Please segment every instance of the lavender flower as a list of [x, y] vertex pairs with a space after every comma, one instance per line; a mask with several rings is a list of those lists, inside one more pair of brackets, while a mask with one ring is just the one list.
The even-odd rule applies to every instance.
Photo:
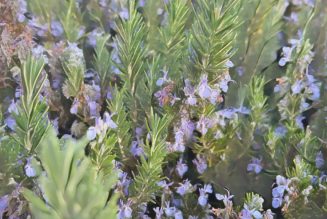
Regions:
[[132, 218], [132, 210], [130, 206], [131, 206], [132, 203], [129, 199], [125, 205], [122, 200], [120, 200], [118, 216], [118, 219]]
[[316, 154], [315, 163], [315, 164], [318, 169], [323, 167], [325, 163], [325, 161], [323, 155], [321, 151], [320, 151]]
[[180, 130], [184, 133], [184, 137], [188, 140], [190, 140], [192, 137], [193, 133], [195, 129], [195, 126], [193, 122], [188, 119], [184, 118], [183, 119], [182, 117], [181, 122]]
[[190, 80], [186, 79], [185, 82], [184, 92], [187, 98], [186, 103], [187, 104], [193, 106], [195, 106], [197, 102], [197, 100], [195, 96], [195, 90], [193, 86], [191, 84]]
[[176, 168], [176, 170], [177, 172], [180, 177], [184, 177], [182, 176], [187, 172], [188, 168], [187, 164], [183, 163], [182, 159], [181, 157], [177, 163]]
[[201, 132], [202, 135], [205, 135], [207, 133], [208, 129], [212, 127], [213, 125], [213, 121], [208, 118], [202, 115], [197, 123], [196, 128], [197, 130]]
[[97, 114], [97, 103], [94, 101], [89, 101], [88, 104], [90, 115], [91, 117], [95, 117]]
[[115, 113], [111, 114], [111, 115], [107, 112], [104, 113], [104, 119], [107, 126], [108, 124], [108, 127], [112, 129], [116, 129], [118, 127], [116, 123], [110, 118], [114, 115], [115, 115]]
[[177, 210], [174, 215], [174, 218], [177, 219], [183, 219], [183, 216], [182, 211], [178, 210]]
[[164, 89], [157, 91], [154, 95], [158, 100], [160, 106], [163, 107], [165, 104], [167, 99], [169, 99], [169, 95], [170, 96], [168, 92]]
[[183, 152], [184, 152], [185, 149], [184, 142], [183, 138], [184, 134], [180, 129], [179, 131], [175, 132], [175, 142], [173, 146], [174, 151]]
[[169, 202], [165, 202], [165, 206], [167, 207], [164, 207], [164, 211], [167, 217], [171, 217], [175, 214], [176, 210], [176, 208], [174, 207], [170, 207], [170, 202], [168, 201]]
[[275, 129], [274, 134], [275, 136], [279, 138], [281, 138], [285, 136], [287, 132], [287, 129], [283, 126], [279, 126]]
[[299, 94], [303, 88], [303, 82], [300, 80], [298, 80], [292, 85], [291, 90], [292, 88], [292, 93], [295, 94]]
[[15, 130], [16, 124], [16, 120], [12, 117], [10, 116], [6, 118], [4, 122], [8, 128], [9, 128], [13, 131]]
[[287, 62], [291, 61], [291, 56], [293, 49], [293, 47], [283, 47], [282, 50], [283, 50], [282, 54], [283, 56], [279, 61], [279, 65], [281, 66], [285, 66]]
[[58, 21], [53, 20], [51, 23], [51, 34], [55, 37], [60, 37], [64, 32], [63, 28], [60, 22]]
[[122, 171], [120, 171], [119, 177], [119, 181], [117, 183], [117, 189], [123, 192], [123, 194], [127, 196], [128, 194], [128, 189], [131, 182], [131, 181], [128, 177], [127, 173]]
[[196, 159], [195, 159], [192, 161], [196, 166], [198, 173], [203, 174], [206, 169], [207, 169], [207, 164], [206, 160], [199, 155], [197, 155]]
[[227, 195], [223, 195], [218, 193], [216, 195], [217, 200], [222, 201], [223, 201], [223, 202], [226, 208], [227, 207], [234, 205], [232, 203], [232, 199], [234, 196], [235, 195], [230, 195], [229, 191]]
[[90, 140], [90, 141], [95, 139], [97, 134], [97, 131], [95, 127], [92, 126], [88, 128], [87, 133], [87, 139]]
[[179, 195], [183, 196], [188, 193], [192, 193], [194, 189], [193, 185], [191, 184], [189, 180], [184, 180], [182, 184], [181, 182], [179, 188], [178, 186], [176, 191]]
[[75, 99], [70, 109], [70, 113], [76, 115], [78, 112], [78, 108], [80, 104], [78, 100], [76, 99]]
[[132, 141], [132, 143], [130, 151], [133, 155], [133, 156], [137, 157], [135, 156], [140, 156], [144, 154], [144, 151], [142, 147], [139, 147], [138, 141]]
[[159, 207], [157, 207], [153, 209], [156, 215], [156, 219], [161, 219], [164, 213], [163, 209]]
[[34, 158], [30, 157], [28, 159], [27, 157], [27, 162], [25, 166], [24, 167], [26, 176], [29, 177], [34, 177], [36, 176], [36, 172], [35, 169], [32, 164], [32, 159]]
[[165, 83], [170, 81], [168, 78], [168, 72], [167, 71], [163, 71], [163, 77], [159, 78], [156, 82], [156, 85], [160, 87], [161, 86]]
[[14, 99], [12, 100], [11, 101], [11, 102], [8, 108], [8, 112], [12, 114], [13, 113], [18, 114], [18, 110], [17, 105]]
[[254, 173], [259, 174], [261, 172], [262, 168], [262, 167], [261, 163], [262, 159], [254, 158], [252, 158], [251, 163], [247, 165], [247, 171], [250, 172], [256, 172]]
[[222, 79], [219, 83], [219, 86], [222, 91], [226, 93], [228, 90], [228, 83], [232, 81], [230, 75], [227, 73], [225, 73], [223, 78]]
[[205, 183], [204, 188], [200, 188], [199, 191], [200, 195], [198, 199], [198, 201], [199, 205], [203, 207], [207, 205], [208, 199], [208, 193], [212, 193], [213, 192], [212, 187], [210, 184], [206, 184]]
[[198, 94], [201, 98], [202, 99], [206, 99], [210, 97], [211, 95], [211, 89], [208, 84], [207, 75], [202, 75], [200, 80], [201, 80], [199, 85], [198, 88]]
[[173, 183], [174, 182], [168, 183], [164, 180], [161, 181], [160, 181], [156, 184], [159, 186], [162, 188], [163, 188], [164, 192], [165, 193], [169, 194], [170, 192], [170, 188], [169, 188]]
[[306, 118], [305, 117], [300, 115], [296, 117], [295, 120], [296, 124], [300, 129], [304, 129], [304, 126], [302, 121], [304, 121], [302, 120]]

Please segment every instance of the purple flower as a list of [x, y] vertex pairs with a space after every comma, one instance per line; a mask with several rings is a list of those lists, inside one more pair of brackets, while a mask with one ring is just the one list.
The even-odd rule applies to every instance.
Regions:
[[156, 82], [156, 85], [160, 87], [161, 86], [166, 82], [170, 81], [168, 79], [168, 72], [167, 71], [163, 71], [163, 77], [159, 78]]
[[77, 99], [75, 99], [70, 109], [70, 113], [76, 115], [78, 112], [78, 108], [80, 103], [79, 102]]
[[163, 188], [164, 192], [166, 193], [170, 193], [170, 188], [169, 188], [173, 183], [173, 182], [166, 184], [168, 183], [164, 180], [160, 181], [156, 184], [160, 187]]
[[130, 207], [132, 203], [129, 199], [125, 205], [122, 200], [120, 200], [118, 216], [119, 219], [132, 218], [132, 211], [131, 207]]
[[60, 22], [59, 21], [55, 21], [55, 20], [51, 22], [51, 34], [55, 37], [60, 37], [64, 32], [63, 28]]
[[167, 207], [164, 207], [164, 211], [167, 217], [171, 217], [175, 214], [176, 210], [176, 208], [174, 207], [170, 207], [170, 202], [168, 201], [169, 202], [165, 202], [165, 206]]
[[296, 117], [295, 120], [296, 124], [300, 129], [304, 129], [304, 126], [302, 121], [304, 121], [302, 120], [306, 118], [305, 117], [300, 115]]
[[9, 128], [13, 131], [15, 130], [16, 124], [16, 120], [12, 117], [10, 116], [6, 118], [4, 122], [8, 128]]
[[250, 172], [256, 172], [254, 173], [259, 174], [261, 172], [262, 168], [261, 161], [263, 159], [253, 158], [252, 157], [251, 163], [247, 165], [247, 171]]
[[119, 12], [119, 16], [122, 18], [120, 19], [127, 20], [129, 19], [129, 12], [127, 8], [121, 8], [123, 9]]
[[223, 201], [223, 202], [225, 206], [225, 207], [232, 206], [232, 199], [234, 196], [235, 195], [230, 195], [229, 191], [227, 194], [228, 195], [224, 195], [217, 193], [216, 196], [217, 200], [222, 201]]
[[8, 108], [8, 112], [11, 113], [13, 113], [18, 114], [18, 110], [16, 102], [13, 100], [15, 99], [11, 100], [11, 102]]
[[286, 130], [285, 126], [279, 126], [275, 129], [274, 134], [275, 136], [279, 138], [281, 138], [285, 136], [287, 132], [287, 128]]
[[280, 197], [275, 197], [274, 199], [273, 197], [272, 204], [273, 209], [274, 208], [278, 208], [282, 205], [283, 199]]
[[303, 88], [303, 82], [300, 80], [298, 80], [292, 85], [291, 90], [292, 88], [292, 93], [295, 94], [299, 94]]
[[212, 124], [210, 120], [204, 116], [202, 115], [200, 118], [200, 119], [197, 123], [196, 127], [198, 131], [200, 131], [202, 135], [205, 135], [207, 132], [209, 127], [210, 129], [212, 126]]
[[193, 96], [189, 96], [186, 100], [186, 104], [193, 106], [195, 106], [197, 104], [197, 100], [195, 96], [191, 95]]
[[291, 55], [294, 47], [283, 47], [282, 50], [283, 50], [282, 54], [283, 56], [279, 61], [279, 65], [281, 66], [285, 66], [287, 62], [291, 61]]
[[183, 219], [183, 215], [181, 211], [179, 210], [177, 210], [174, 215], [174, 218], [177, 219]]
[[97, 131], [95, 127], [92, 126], [88, 128], [87, 133], [87, 139], [91, 141], [95, 139], [97, 134]]
[[188, 140], [192, 138], [194, 130], [195, 130], [195, 126], [193, 122], [188, 119], [184, 118], [181, 119], [181, 124], [180, 128], [184, 134], [185, 138]]
[[140, 156], [145, 153], [144, 152], [144, 151], [142, 147], [139, 147], [139, 145], [137, 141], [132, 141], [132, 145], [130, 150], [134, 157], [135, 156]]
[[175, 132], [175, 142], [173, 146], [174, 151], [183, 152], [184, 152], [185, 149], [184, 142], [183, 138], [184, 134], [181, 130], [177, 130], [179, 131]]
[[179, 188], [178, 186], [176, 191], [179, 195], [183, 196], [188, 193], [192, 193], [194, 189], [193, 185], [191, 184], [189, 180], [184, 180], [184, 182], [182, 183], [178, 183], [180, 184]]
[[121, 191], [127, 196], [128, 194], [128, 189], [131, 182], [131, 181], [128, 177], [127, 173], [122, 171], [120, 171], [118, 183], [117, 181], [117, 188]]
[[228, 60], [225, 64], [226, 67], [230, 68], [234, 67], [234, 63], [230, 60]]
[[27, 162], [25, 166], [24, 167], [26, 176], [29, 177], [34, 177], [36, 176], [36, 172], [32, 165], [32, 159], [34, 158], [30, 157], [28, 159], [27, 157]]
[[204, 172], [207, 168], [207, 164], [206, 160], [199, 155], [197, 155], [196, 160], [195, 158], [192, 162], [196, 165], [196, 170], [197, 168], [198, 173], [203, 174]]
[[169, 93], [164, 89], [157, 91], [154, 95], [158, 100], [159, 102], [159, 104], [162, 108], [165, 104], [167, 99], [169, 99]]
[[4, 214], [3, 216], [4, 211], [5, 213], [9, 205], [9, 196], [7, 195], [0, 197], [0, 217], [3, 218]]
[[210, 97], [211, 95], [211, 89], [208, 84], [207, 75], [202, 75], [200, 81], [201, 79], [201, 81], [198, 87], [198, 93], [201, 98], [202, 99], [206, 99]]
[[223, 78], [219, 83], [219, 86], [222, 91], [226, 93], [228, 90], [228, 83], [232, 81], [230, 75], [227, 73], [226, 73]]
[[95, 117], [97, 114], [97, 103], [94, 101], [89, 101], [88, 104], [90, 115], [91, 117]]
[[164, 213], [163, 209], [159, 207], [157, 207], [152, 210], [154, 211], [156, 215], [156, 219], [161, 219]]
[[114, 115], [116, 114], [114, 113], [110, 115], [108, 112], [105, 112], [104, 115], [104, 120], [106, 124], [107, 124], [109, 128], [116, 129], [118, 127], [116, 123], [110, 118]]
[[187, 172], [188, 168], [187, 164], [183, 163], [182, 159], [181, 157], [177, 163], [176, 168], [176, 170], [177, 172], [180, 177], [184, 177], [182, 176]]
[[205, 183], [204, 188], [200, 188], [199, 191], [200, 195], [198, 199], [198, 203], [203, 207], [207, 205], [208, 199], [208, 194], [206, 193], [211, 193], [213, 192], [212, 187], [210, 184], [206, 184]]
[[318, 169], [323, 167], [325, 163], [325, 161], [323, 155], [321, 151], [320, 151], [316, 154], [315, 163], [315, 164]]

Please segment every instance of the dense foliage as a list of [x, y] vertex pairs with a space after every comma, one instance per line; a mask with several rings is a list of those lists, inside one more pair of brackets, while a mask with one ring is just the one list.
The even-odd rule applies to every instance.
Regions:
[[322, 0], [0, 0], [0, 218], [158, 218], [243, 218], [327, 218], [327, 131], [326, 127], [327, 115], [327, 4]]

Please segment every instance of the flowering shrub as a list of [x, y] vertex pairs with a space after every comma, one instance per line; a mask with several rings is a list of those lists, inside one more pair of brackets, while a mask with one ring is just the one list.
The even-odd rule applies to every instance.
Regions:
[[177, 219], [214, 218], [327, 218], [327, 176], [325, 159], [327, 155], [326, 115], [327, 49], [327, 5], [321, 0], [90, 0], [0, 0], [0, 107], [0, 218], [173, 218]]

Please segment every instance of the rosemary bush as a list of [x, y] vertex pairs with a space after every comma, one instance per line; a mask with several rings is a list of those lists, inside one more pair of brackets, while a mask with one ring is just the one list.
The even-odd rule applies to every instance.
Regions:
[[269, 219], [278, 218], [327, 218], [327, 134], [326, 130], [327, 106], [327, 4], [323, 0], [57, 0], [0, 0], [0, 194], [0, 218], [120, 218], [174, 218], [178, 219], [213, 218]]

